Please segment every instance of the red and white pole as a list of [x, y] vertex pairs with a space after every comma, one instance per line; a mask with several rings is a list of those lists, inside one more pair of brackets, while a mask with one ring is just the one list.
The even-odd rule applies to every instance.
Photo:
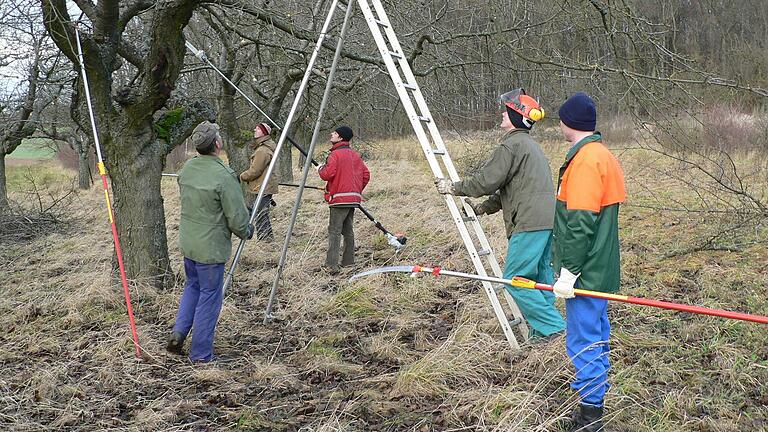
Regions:
[[99, 173], [102, 179], [108, 216], [111, 227], [119, 269], [129, 320], [131, 330], [137, 358], [141, 358], [142, 352], [139, 342], [125, 269], [121, 247], [110, 198], [106, 167], [103, 161], [92, 105], [88, 81], [84, 61], [78, 26], [79, 25], [75, 25], [75, 31], [81, 75], [83, 82], [89, 114], [98, 161], [97, 165]]

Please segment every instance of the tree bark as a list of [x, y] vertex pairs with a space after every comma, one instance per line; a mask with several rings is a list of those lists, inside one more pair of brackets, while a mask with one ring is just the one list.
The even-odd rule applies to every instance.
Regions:
[[227, 154], [230, 167], [238, 174], [246, 170], [249, 166], [249, 162], [250, 150], [241, 132], [241, 128], [237, 118], [234, 102], [235, 91], [231, 86], [222, 79], [221, 85], [222, 85], [218, 99], [219, 110], [218, 115], [218, 123], [220, 124], [224, 141], [224, 148]]
[[9, 203], [7, 193], [6, 166], [6, 161], [5, 163], [6, 155], [4, 152], [0, 152], [0, 214], [5, 213], [9, 210]]
[[[132, 280], [148, 283], [156, 287], [167, 287], [173, 280], [168, 254], [163, 199], [160, 192], [161, 176], [164, 165], [166, 150], [164, 143], [155, 139], [151, 121], [143, 124], [119, 127], [127, 133], [116, 136], [108, 154], [109, 159], [116, 162], [109, 163], [108, 173], [111, 177], [117, 230], [124, 250], [123, 256], [126, 272]], [[134, 145], [135, 142], [150, 143], [142, 148]]]
[[85, 152], [80, 146], [85, 145], [83, 144], [74, 148], [78, 156], [78, 188], [82, 190], [88, 190], [92, 186], [91, 165], [92, 161], [87, 150]]

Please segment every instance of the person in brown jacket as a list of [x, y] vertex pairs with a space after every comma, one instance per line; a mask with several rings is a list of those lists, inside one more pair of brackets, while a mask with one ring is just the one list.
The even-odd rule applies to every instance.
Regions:
[[[255, 139], [251, 145], [253, 152], [250, 158], [250, 167], [239, 176], [240, 180], [246, 182], [251, 192], [257, 195], [261, 187], [268, 167], [275, 152], [276, 144], [271, 138], [271, 127], [265, 123], [260, 123], [255, 127], [254, 132]], [[274, 240], [269, 214], [269, 209], [273, 195], [278, 193], [278, 177], [273, 173], [268, 182], [262, 199], [258, 205], [255, 226], [258, 239], [269, 242]]]

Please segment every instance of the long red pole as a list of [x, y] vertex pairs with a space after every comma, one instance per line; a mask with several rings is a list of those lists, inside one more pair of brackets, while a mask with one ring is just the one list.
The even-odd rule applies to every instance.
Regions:
[[130, 294], [124, 265], [122, 252], [109, 193], [106, 168], [102, 158], [101, 150], [92, 107], [91, 102], [89, 86], [85, 69], [78, 27], [76, 24], [75, 30], [80, 66], [86, 97], [98, 160], [97, 166], [102, 179], [108, 215], [109, 220], [111, 227], [123, 290], [129, 318], [129, 322], [131, 330], [137, 358], [141, 358], [142, 352], [139, 344]]
[[[581, 296], [615, 301], [699, 314], [759, 323], [768, 325], [768, 316], [763, 316], [684, 304], [613, 294], [580, 289], [574, 289], [575, 296]], [[511, 279], [506, 279], [495, 277], [444, 270], [440, 267], [404, 266], [394, 266], [371, 270], [355, 275], [350, 279], [354, 279], [378, 273], [391, 272], [428, 273], [438, 276], [442, 275], [511, 285], [518, 288], [553, 291], [552, 286], [516, 276]]]
[[[643, 298], [630, 296], [619, 295], [579, 289], [574, 289], [574, 295], [609, 300], [673, 310], [732, 319], [768, 324], [768, 317], [705, 307]], [[540, 283], [517, 276], [510, 280], [509, 284], [515, 287], [522, 288], [532, 288], [542, 290], [553, 291], [552, 286]]]

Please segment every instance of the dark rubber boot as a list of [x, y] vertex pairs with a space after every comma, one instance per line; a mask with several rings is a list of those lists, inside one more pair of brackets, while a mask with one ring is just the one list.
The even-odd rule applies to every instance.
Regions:
[[167, 341], [166, 350], [170, 353], [180, 355], [184, 355], [182, 350], [184, 343], [185, 337], [181, 333], [177, 332], [172, 332]]
[[604, 432], [604, 429], [602, 420], [604, 408], [587, 404], [581, 404], [578, 411], [574, 414], [571, 432]]

